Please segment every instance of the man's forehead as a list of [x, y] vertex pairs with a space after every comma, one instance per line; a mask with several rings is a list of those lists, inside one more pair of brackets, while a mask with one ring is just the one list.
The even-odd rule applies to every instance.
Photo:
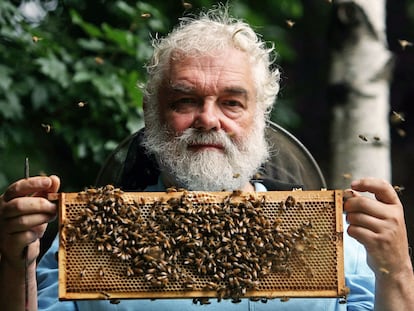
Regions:
[[201, 88], [214, 88], [222, 92], [230, 93], [236, 95], [246, 95], [253, 92], [254, 85], [252, 75], [252, 69], [245, 54], [238, 50], [233, 49], [227, 51], [222, 55], [217, 55], [203, 54], [196, 57], [192, 54], [184, 56], [181, 53], [179, 58], [172, 57], [170, 61], [170, 67], [164, 80], [172, 91], [183, 92], [191, 92]]

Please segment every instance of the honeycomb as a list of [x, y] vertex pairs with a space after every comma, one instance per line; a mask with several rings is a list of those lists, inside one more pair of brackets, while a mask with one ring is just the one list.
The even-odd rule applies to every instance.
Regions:
[[[301, 191], [273, 191], [258, 193], [230, 192], [194, 192], [184, 191], [162, 192], [124, 192], [110, 188], [111, 198], [102, 199], [102, 189], [94, 189], [77, 193], [57, 193], [54, 198], [59, 201], [60, 241], [58, 257], [59, 271], [59, 296], [60, 300], [146, 298], [154, 299], [173, 298], [205, 298], [231, 299], [236, 303], [240, 298], [263, 299], [281, 297], [345, 297], [347, 293], [344, 276], [342, 206], [342, 190]], [[111, 219], [110, 212], [117, 216]]]

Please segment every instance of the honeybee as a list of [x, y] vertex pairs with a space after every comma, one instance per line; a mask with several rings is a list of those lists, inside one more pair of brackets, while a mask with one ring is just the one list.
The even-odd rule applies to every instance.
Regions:
[[188, 2], [184, 1], [183, 0], [182, 4], [184, 8], [184, 9], [188, 10], [186, 9], [191, 9], [192, 8], [192, 4]]
[[42, 122], [41, 126], [45, 129], [46, 133], [50, 133], [51, 129], [52, 131], [52, 126], [49, 124], [43, 124]]
[[403, 186], [394, 185], [393, 187], [395, 191], [399, 194], [401, 194], [404, 189], [405, 191], [405, 187]]
[[365, 135], [359, 134], [358, 137], [363, 141], [367, 142], [368, 140], [368, 139]]
[[285, 21], [287, 22], [286, 23], [289, 28], [292, 28], [295, 24], [295, 22], [289, 19]]
[[103, 58], [98, 56], [96, 57], [94, 58], [96, 59], [94, 59], [97, 64], [100, 65], [101, 65], [105, 62]]
[[403, 39], [399, 39], [398, 41], [400, 45], [402, 48], [402, 50], [405, 50], [406, 47], [413, 46], [413, 43], [409, 41]]
[[41, 40], [43, 39], [37, 36], [32, 36], [32, 40], [35, 44], [36, 43]]
[[394, 111], [392, 111], [391, 120], [392, 123], [397, 124], [402, 123], [400, 122], [405, 122], [405, 118], [403, 113]]

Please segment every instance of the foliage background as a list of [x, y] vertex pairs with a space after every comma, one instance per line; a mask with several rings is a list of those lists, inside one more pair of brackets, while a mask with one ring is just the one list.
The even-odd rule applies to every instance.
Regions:
[[[62, 180], [62, 191], [76, 191], [93, 184], [102, 163], [119, 142], [142, 126], [142, 97], [136, 82], [145, 82], [143, 67], [151, 52], [150, 36], [166, 34], [181, 16], [217, 2], [209, 0], [139, 1], [122, 0], [112, 1], [106, 0], [24, 1], [2, 0], [0, 7], [0, 193], [9, 183], [23, 176], [23, 163], [26, 156], [30, 158], [31, 174], [58, 174]], [[235, 0], [231, 2], [233, 13], [254, 25], [267, 41], [274, 42], [279, 55], [278, 62], [282, 70], [282, 89], [272, 118], [295, 134], [310, 150], [328, 177], [330, 153], [329, 129], [330, 111], [327, 84], [329, 65], [328, 35], [332, 2], [327, 0], [285, 0], [271, 1]], [[387, 1], [387, 27], [389, 47], [395, 54], [395, 68], [391, 94], [391, 110], [404, 113], [407, 121], [401, 124], [406, 136], [392, 128], [393, 182], [406, 188], [401, 197], [405, 205], [410, 236], [414, 238], [414, 212], [409, 208], [414, 206], [413, 178], [414, 164], [413, 120], [414, 78], [414, 49], [411, 45], [403, 49], [398, 40], [414, 41], [414, 0]], [[26, 12], [34, 2], [42, 9], [36, 17]], [[286, 21], [294, 22], [292, 28]]]

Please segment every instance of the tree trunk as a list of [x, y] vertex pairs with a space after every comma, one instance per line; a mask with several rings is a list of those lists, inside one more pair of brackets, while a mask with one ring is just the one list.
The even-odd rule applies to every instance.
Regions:
[[338, 0], [333, 5], [333, 18], [330, 41], [332, 45], [331, 54], [332, 58], [329, 93], [329, 98], [333, 106], [331, 145], [333, 150], [330, 183], [330, 187], [337, 189], [347, 188], [351, 179], [371, 176], [381, 178], [390, 181], [391, 177], [389, 120], [389, 88], [392, 66], [392, 56], [387, 47], [385, 31], [385, 0]]

